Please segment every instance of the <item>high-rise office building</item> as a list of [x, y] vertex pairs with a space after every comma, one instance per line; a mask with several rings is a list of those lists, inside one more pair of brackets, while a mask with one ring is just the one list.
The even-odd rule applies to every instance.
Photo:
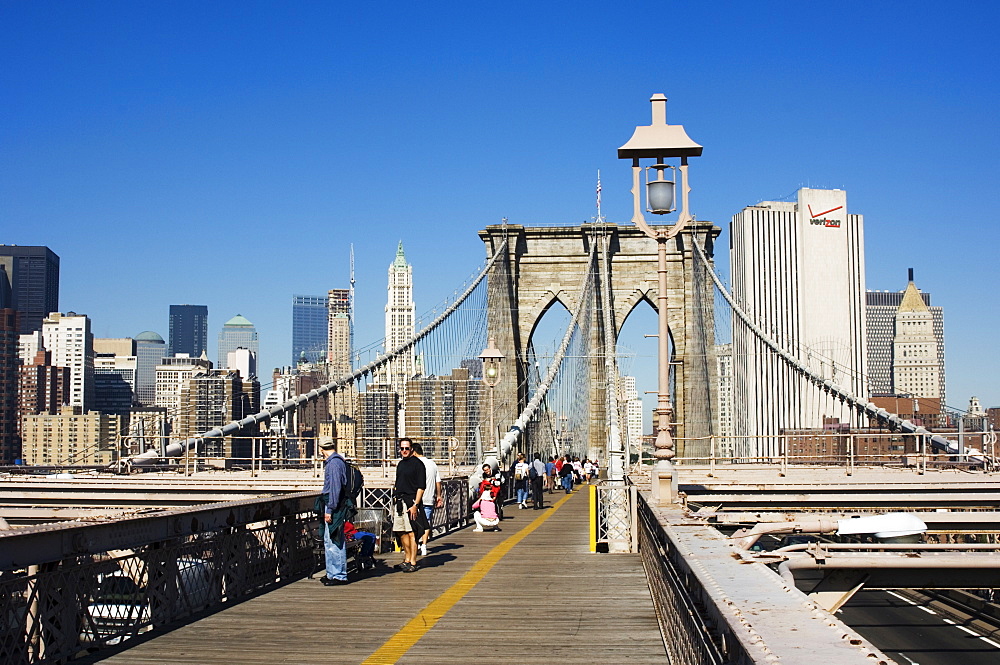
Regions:
[[638, 394], [635, 376], [619, 376], [619, 393], [620, 407], [625, 415], [625, 422], [624, 433], [627, 447], [629, 451], [633, 449], [638, 451], [642, 445], [643, 427], [643, 404]]
[[238, 314], [225, 323], [218, 336], [218, 364], [220, 368], [227, 362], [229, 353], [239, 348], [247, 349], [253, 352], [255, 356], [259, 357], [259, 351], [258, 334], [253, 324], [242, 315]]
[[183, 355], [179, 356], [162, 358], [160, 363], [155, 367], [155, 406], [166, 408], [168, 420], [172, 422], [181, 415], [181, 393], [188, 380], [196, 374], [205, 373], [212, 369], [212, 364], [204, 355], [200, 358], [191, 358]]
[[19, 371], [18, 344], [20, 333], [20, 319], [18, 310], [6, 306], [4, 295], [0, 293], [0, 463], [11, 464], [20, 454], [18, 398], [18, 383]]
[[733, 397], [733, 364], [732, 343], [716, 345], [716, 354], [718, 385], [717, 399], [718, 435], [715, 453], [716, 457], [730, 457], [733, 453], [734, 412]]
[[398, 422], [400, 407], [398, 395], [389, 385], [371, 384], [362, 392], [357, 394], [356, 451], [357, 455], [371, 461], [392, 458], [395, 439], [399, 434]]
[[[757, 324], [814, 371], [860, 397], [866, 392], [865, 278], [862, 215], [848, 214], [846, 191], [801, 188], [795, 202], [761, 202], [734, 215], [731, 225], [731, 262], [733, 294]], [[783, 429], [819, 428], [833, 419], [857, 424], [857, 416], [848, 405], [822, 398], [811, 386], [788, 369], [779, 357], [770, 351], [749, 326], [733, 316], [733, 403], [740, 406], [734, 413], [734, 434], [758, 437], [780, 434]], [[737, 454], [775, 454], [779, 447], [778, 439], [737, 439]]]
[[[237, 371], [230, 369], [197, 371], [184, 381], [179, 396], [179, 413], [175, 420], [171, 438], [175, 440], [183, 440], [201, 435], [208, 431], [241, 419], [255, 412], [260, 403], [254, 403], [251, 393], [259, 393], [259, 384], [255, 379], [244, 380]], [[250, 439], [228, 436], [223, 438], [207, 439], [198, 451], [199, 455], [221, 458], [250, 457], [252, 452]]]
[[934, 332], [933, 316], [911, 279], [895, 317], [895, 335], [893, 341], [893, 383], [894, 393], [920, 397], [940, 399], [942, 391], [937, 353], [938, 347]]
[[0, 245], [0, 271], [5, 272], [10, 283], [12, 307], [20, 313], [20, 330], [22, 334], [36, 331], [41, 328], [43, 319], [51, 313], [59, 310], [59, 257], [46, 246], [37, 246]]
[[135, 392], [138, 363], [136, 352], [136, 341], [131, 338], [94, 338], [95, 359], [94, 364], [95, 397], [95, 409], [103, 413], [122, 415], [123, 426], [127, 427], [129, 413], [136, 403]]
[[22, 453], [25, 463], [32, 465], [99, 465], [108, 464], [117, 459], [117, 444], [120, 427], [120, 417], [95, 411], [85, 412], [78, 406], [64, 406], [57, 415], [45, 414], [25, 416], [23, 420], [23, 448]]
[[89, 318], [83, 314], [51, 312], [42, 322], [42, 337], [44, 348], [51, 352], [53, 365], [70, 369], [70, 392], [69, 405], [81, 407], [87, 413], [94, 405], [94, 360], [93, 339]]
[[307, 362], [313, 364], [325, 359], [327, 352], [327, 300], [324, 296], [293, 295], [292, 312], [292, 364], [297, 363], [304, 357]]
[[482, 381], [470, 379], [469, 369], [453, 369], [451, 375], [422, 377], [411, 379], [407, 387], [407, 402], [404, 412], [407, 419], [405, 426], [406, 434], [422, 444], [425, 455], [438, 459], [452, 459], [459, 464], [477, 464], [476, 436], [480, 420]]
[[136, 364], [135, 393], [139, 404], [146, 407], [154, 407], [156, 403], [156, 368], [167, 355], [167, 347], [162, 337], [154, 331], [145, 331], [138, 334], [135, 338], [137, 363]]
[[352, 328], [353, 324], [350, 303], [350, 289], [330, 289], [327, 298], [328, 319], [327, 324], [327, 359], [329, 373], [332, 379], [352, 372]]
[[[388, 268], [388, 296], [385, 311], [385, 349], [388, 353], [413, 337], [415, 325], [415, 305], [413, 299], [413, 287], [412, 266], [406, 262], [402, 241], [399, 241], [395, 259]], [[412, 348], [387, 365], [386, 381], [400, 397], [400, 402], [405, 404], [405, 390], [407, 382], [417, 374], [415, 355]]]
[[204, 305], [185, 305], [170, 305], [169, 312], [169, 327], [168, 334], [169, 342], [168, 353], [172, 356], [182, 352], [191, 357], [200, 357], [207, 349], [208, 327], [208, 308]]
[[[866, 293], [867, 313], [868, 378], [870, 396], [887, 396], [901, 393], [894, 384], [894, 360], [893, 347], [897, 332], [897, 315], [910, 285], [902, 291], [870, 291]], [[914, 285], [917, 296], [930, 314], [935, 344], [935, 354], [937, 365], [937, 380], [940, 394], [926, 397], [939, 397], [942, 404], [946, 403], [944, 335], [943, 308], [931, 305], [931, 293], [919, 291]], [[910, 310], [916, 305], [911, 294]], [[909, 282], [913, 282], [911, 269]]]

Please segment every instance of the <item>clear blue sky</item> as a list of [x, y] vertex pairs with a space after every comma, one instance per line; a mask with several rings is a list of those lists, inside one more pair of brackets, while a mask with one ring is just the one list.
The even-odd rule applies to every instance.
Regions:
[[[208, 304], [211, 349], [223, 321], [240, 312], [260, 330], [262, 371], [290, 361], [290, 296], [348, 286], [348, 244], [356, 246], [359, 344], [381, 338], [387, 269], [400, 239], [414, 268], [418, 311], [428, 310], [458, 287], [484, 257], [475, 231], [506, 216], [516, 224], [575, 224], [593, 217], [595, 173], [602, 170], [605, 213], [612, 222], [629, 219], [629, 168], [615, 156], [636, 125], [649, 123], [649, 95], [663, 91], [670, 99], [668, 115], [706, 149], [692, 164], [692, 207], [697, 216], [723, 225], [746, 204], [787, 196], [800, 186], [845, 188], [851, 212], [865, 214], [868, 288], [900, 290], [914, 266], [917, 284], [945, 308], [948, 402], [962, 407], [974, 393], [988, 406], [1000, 404], [997, 345], [1000, 311], [996, 270], [1000, 85], [995, 30], [1000, 12], [996, 3], [867, 2], [557, 3], [60, 2], [3, 0], [0, 11], [0, 243], [48, 245], [62, 257], [61, 308], [90, 314], [97, 336], [129, 336], [150, 328], [166, 336], [169, 304]], [[629, 335], [653, 332], [655, 318], [647, 317]]]

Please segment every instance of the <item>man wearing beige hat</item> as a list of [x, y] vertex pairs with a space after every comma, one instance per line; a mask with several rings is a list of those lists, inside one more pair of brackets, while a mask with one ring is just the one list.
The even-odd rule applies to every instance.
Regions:
[[347, 468], [346, 461], [337, 451], [336, 441], [332, 437], [327, 436], [319, 438], [319, 448], [329, 455], [324, 462], [324, 484], [321, 496], [324, 522], [321, 526], [324, 539], [326, 575], [321, 580], [324, 585], [329, 586], [348, 584], [347, 563], [344, 530], [344, 522], [346, 514], [344, 507], [344, 489], [347, 482]]

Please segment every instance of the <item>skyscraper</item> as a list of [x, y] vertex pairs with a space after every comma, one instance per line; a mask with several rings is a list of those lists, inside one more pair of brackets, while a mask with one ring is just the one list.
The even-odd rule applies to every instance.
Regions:
[[[866, 293], [867, 307], [867, 331], [869, 391], [871, 396], [885, 396], [897, 394], [901, 392], [894, 384], [894, 363], [893, 346], [897, 331], [897, 314], [909, 289], [909, 283], [907, 289], [902, 291], [870, 291]], [[940, 397], [941, 403], [946, 404], [944, 337], [943, 308], [931, 305], [931, 293], [921, 291], [914, 286], [917, 296], [930, 313], [935, 343], [935, 355], [937, 363], [937, 380], [940, 395], [927, 395], [927, 397]], [[908, 281], [913, 282], [912, 269]], [[914, 304], [911, 297], [911, 309]]]
[[327, 302], [324, 296], [293, 295], [292, 314], [292, 364], [298, 363], [304, 353], [306, 361], [314, 364], [324, 359], [327, 354]]
[[22, 334], [36, 331], [41, 328], [43, 320], [49, 313], [59, 311], [59, 257], [46, 246], [32, 246], [0, 245], [0, 270], [5, 271], [10, 284], [12, 301], [11, 306], [20, 313], [20, 330]]
[[228, 354], [238, 348], [248, 349], [259, 357], [258, 334], [253, 324], [242, 315], [238, 314], [225, 323], [218, 337], [218, 369], [224, 369], [223, 365], [228, 361]]
[[339, 377], [352, 371], [352, 359], [351, 336], [353, 321], [351, 320], [350, 289], [332, 289], [328, 291], [327, 302], [328, 314], [327, 337], [328, 351], [327, 360], [331, 377]]
[[[402, 241], [399, 241], [395, 259], [388, 268], [388, 296], [385, 311], [385, 349], [388, 353], [413, 337], [415, 322], [415, 306], [413, 300], [412, 266], [406, 262]], [[405, 390], [407, 381], [416, 374], [416, 364], [414, 352], [412, 348], [387, 366], [387, 382], [400, 398], [400, 403], [405, 403]]]
[[18, 352], [19, 328], [19, 312], [3, 303], [4, 296], [0, 292], [0, 463], [9, 464], [20, 455], [18, 404], [18, 388], [19, 366]]
[[154, 331], [145, 331], [135, 336], [137, 361], [136, 368], [135, 391], [138, 402], [145, 407], [152, 407], [156, 405], [156, 368], [167, 355], [167, 347], [162, 337]]
[[208, 325], [208, 308], [204, 305], [170, 305], [169, 312], [169, 345], [168, 352], [171, 356], [181, 353], [185, 353], [192, 357], [200, 357], [203, 352], [207, 350]]
[[[865, 328], [865, 284], [862, 216], [847, 213], [846, 191], [801, 188], [795, 202], [761, 202], [734, 215], [730, 226], [733, 296], [766, 331], [815, 372], [859, 396], [864, 395], [867, 352]], [[733, 376], [734, 430], [736, 435], [761, 436], [779, 434], [781, 429], [821, 428], [826, 419], [856, 422], [857, 417], [848, 406], [825, 400], [789, 370], [739, 317], [733, 316]], [[778, 440], [739, 440], [737, 453], [771, 454], [777, 451]]]
[[42, 337], [44, 348], [51, 352], [52, 364], [59, 367], [68, 367], [70, 371], [69, 406], [80, 406], [85, 412], [90, 410], [94, 403], [94, 360], [93, 339], [89, 317], [72, 312], [66, 313], [53, 312], [42, 321]]

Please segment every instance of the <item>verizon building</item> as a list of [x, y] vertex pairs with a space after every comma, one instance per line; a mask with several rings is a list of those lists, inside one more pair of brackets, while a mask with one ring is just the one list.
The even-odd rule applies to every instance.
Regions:
[[[732, 285], [734, 297], [761, 328], [815, 372], [858, 395], [864, 396], [866, 360], [865, 282], [862, 215], [848, 214], [846, 191], [801, 188], [795, 202], [762, 202], [746, 208], [733, 217], [730, 229]], [[807, 382], [795, 375], [737, 316], [733, 316], [733, 433], [738, 437], [767, 437], [791, 429], [820, 428], [835, 421], [855, 422], [851, 410], [835, 400], [821, 399]], [[773, 438], [736, 439], [736, 454], [781, 454], [780, 440]]]

